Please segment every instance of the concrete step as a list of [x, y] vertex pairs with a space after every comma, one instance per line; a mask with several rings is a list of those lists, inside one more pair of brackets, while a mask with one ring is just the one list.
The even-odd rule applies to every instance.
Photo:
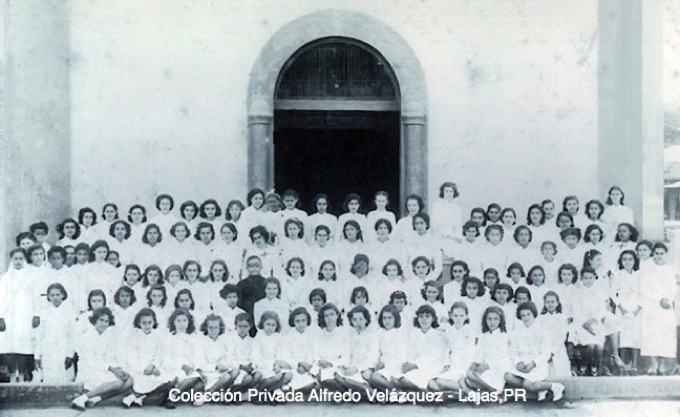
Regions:
[[[638, 376], [636, 377], [580, 377], [568, 378], [560, 380], [566, 387], [565, 400], [623, 399], [680, 399], [680, 376]], [[82, 384], [45, 385], [37, 383], [5, 383], [0, 385], [0, 408], [26, 408], [68, 406], [72, 400], [82, 393]], [[105, 401], [100, 405], [119, 405], [122, 397], [115, 397]]]

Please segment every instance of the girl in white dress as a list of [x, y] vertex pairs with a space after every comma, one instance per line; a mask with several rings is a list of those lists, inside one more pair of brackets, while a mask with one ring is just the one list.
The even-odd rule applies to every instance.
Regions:
[[375, 294], [372, 296], [374, 305], [378, 308], [389, 304], [390, 296], [394, 291], [405, 291], [406, 287], [403, 275], [403, 270], [399, 262], [394, 259], [389, 259], [382, 269], [382, 274], [379, 279], [375, 288]]
[[331, 260], [337, 265], [339, 262], [339, 256], [333, 242], [329, 241], [329, 236], [331, 236], [331, 229], [324, 225], [318, 225], [314, 231], [314, 242], [310, 244], [309, 253], [310, 251], [310, 265], [309, 276], [314, 276], [318, 275], [319, 269], [323, 261], [327, 260]]
[[163, 273], [160, 267], [156, 265], [150, 265], [146, 267], [142, 275], [142, 287], [148, 290], [149, 287], [157, 284], [159, 285], [163, 285]]
[[108, 308], [103, 307], [94, 311], [89, 321], [91, 325], [85, 333], [76, 337], [75, 344], [79, 357], [78, 366], [78, 373], [76, 381], [82, 383], [87, 392], [73, 400], [71, 406], [84, 412], [87, 406], [93, 406], [103, 399], [122, 393], [130, 389], [133, 384], [132, 378], [121, 366], [121, 359], [117, 353], [116, 333], [109, 328], [115, 324], [113, 313]]
[[107, 239], [110, 235], [109, 233], [114, 221], [119, 219], [119, 214], [117, 205], [113, 203], [107, 203], [103, 206], [102, 213], [102, 217], [100, 222], [99, 222], [91, 228], [93, 234], [91, 242], [95, 240], [103, 240]]
[[210, 267], [207, 281], [205, 284], [209, 287], [210, 301], [211, 306], [216, 306], [222, 301], [219, 293], [222, 288], [228, 283], [236, 284], [239, 281], [230, 280], [230, 272], [225, 262], [222, 259], [218, 259], [213, 261]]
[[[261, 320], [264, 314], [268, 311], [276, 313], [278, 317], [288, 317], [290, 309], [288, 302], [281, 298], [281, 282], [276, 278], [266, 278], [264, 284], [264, 289], [265, 297], [254, 303], [253, 313], [254, 319], [258, 324], [258, 329], [262, 322]], [[277, 332], [281, 331], [280, 324]]]
[[235, 319], [240, 314], [246, 312], [238, 306], [239, 298], [239, 290], [237, 286], [233, 284], [226, 284], [218, 291], [221, 299], [217, 304], [213, 305], [213, 311], [217, 314], [222, 317], [228, 332], [232, 332], [235, 331], [236, 325]]
[[131, 243], [135, 244], [141, 242], [142, 235], [147, 221], [146, 208], [139, 204], [134, 204], [129, 208], [128, 215], [128, 220], [130, 228], [130, 235], [128, 238]]
[[485, 236], [487, 243], [483, 245], [483, 249], [481, 249], [481, 255], [482, 270], [493, 268], [499, 271], [506, 270], [508, 264], [507, 251], [503, 242], [504, 231], [501, 225], [490, 224], [485, 230]]
[[495, 287], [500, 283], [499, 272], [492, 268], [488, 268], [490, 269], [485, 270], [483, 276], [483, 281], [485, 289], [485, 296], [488, 300], [492, 298], [493, 291]]
[[194, 236], [195, 240], [194, 248], [195, 252], [195, 260], [199, 262], [202, 271], [209, 271], [212, 263], [216, 258], [215, 231], [213, 224], [202, 220], [198, 225]]
[[192, 237], [191, 232], [192, 228], [183, 220], [172, 225], [169, 232], [170, 238], [166, 239], [163, 246], [163, 252], [162, 259], [166, 265], [175, 264], [182, 264], [188, 260], [197, 259], [196, 248], [198, 242]]
[[282, 235], [286, 235], [285, 224], [288, 219], [297, 219], [301, 224], [299, 229], [303, 232], [310, 230], [308, 223], [308, 218], [309, 216], [307, 212], [299, 208], [299, 196], [296, 190], [288, 189], [283, 192], [281, 197], [283, 208], [280, 213], [281, 223], [283, 226]]
[[81, 236], [81, 227], [74, 219], [66, 219], [56, 227], [58, 233], [59, 239], [57, 245], [64, 247], [68, 245], [75, 246], [82, 241]]
[[118, 252], [120, 262], [126, 265], [131, 263], [132, 257], [133, 246], [131, 238], [131, 226], [126, 222], [122, 220], [115, 220], [111, 225], [106, 239], [110, 250]]
[[[514, 235], [516, 225], [517, 215], [514, 209], [510, 207], [505, 207], [501, 212], [501, 217], [502, 225], [504, 229], [504, 235], [508, 237]], [[506, 239], [506, 244], [510, 245], [510, 239]]]
[[176, 297], [173, 302], [173, 307], [176, 309], [182, 308], [190, 312], [195, 318], [199, 322], [207, 316], [201, 312], [197, 312], [195, 308], [196, 305], [191, 290], [184, 288], [178, 292]]
[[415, 234], [412, 235], [412, 240], [410, 241], [406, 250], [409, 262], [413, 263], [416, 258], [422, 256], [428, 259], [432, 268], [432, 274], [435, 280], [440, 276], [443, 270], [443, 261], [442, 240], [434, 235], [431, 229], [429, 216], [425, 213], [420, 213], [414, 216], [414, 228]]
[[93, 242], [97, 239], [95, 232], [96, 227], [97, 223], [97, 216], [93, 209], [89, 207], [84, 207], [79, 210], [78, 215], [79, 232], [80, 242], [91, 244]]
[[475, 358], [475, 344], [476, 338], [469, 325], [468, 310], [466, 304], [462, 301], [454, 302], [450, 310], [449, 317], [449, 326], [445, 332], [448, 345], [448, 356], [449, 360], [444, 373], [440, 374], [429, 381], [428, 388], [433, 391], [453, 391], [462, 390], [463, 393], [467, 393], [468, 389], [464, 382], [466, 373], [472, 364]]
[[197, 204], [192, 200], [188, 200], [181, 204], [179, 210], [182, 223], [183, 221], [189, 227], [189, 231], [188, 235], [194, 234], [196, 226], [198, 222], [198, 214], [199, 208]]
[[511, 367], [509, 339], [506, 329], [506, 321], [502, 309], [493, 306], [486, 309], [482, 317], [482, 333], [477, 340], [475, 358], [466, 375], [465, 384], [472, 389], [481, 389], [496, 392], [501, 391], [505, 384], [505, 375]]
[[516, 327], [510, 338], [510, 352], [511, 364], [505, 376], [505, 381], [515, 386], [520, 386], [530, 392], [538, 393], [538, 401], [544, 401], [549, 390], [553, 393], [553, 401], [559, 401], [563, 396], [565, 387], [559, 383], [543, 382], [549, 375], [549, 361], [552, 352], [550, 338], [548, 334], [541, 325], [536, 322], [538, 314], [535, 304], [531, 302], [520, 304], [517, 310], [517, 318], [521, 320], [522, 325]]
[[229, 274], [228, 280], [232, 283], [238, 283], [241, 277], [241, 267], [243, 263], [244, 247], [241, 243], [242, 240], [247, 239], [247, 233], [242, 233], [233, 222], [226, 222], [220, 229], [221, 240], [215, 243], [214, 255], [216, 259], [221, 259], [226, 263]]
[[501, 218], [501, 214], [502, 208], [498, 203], [492, 203], [488, 205], [486, 213], [487, 218], [487, 222], [486, 226], [493, 225], [497, 225], [502, 226]]
[[[137, 264], [141, 268], [146, 268], [151, 265], [158, 265], [164, 268], [166, 259], [164, 259], [165, 251], [162, 243], [163, 237], [160, 226], [150, 222], [145, 228], [142, 238], [142, 243], [134, 249], [132, 259], [133, 263]], [[168, 230], [169, 230], [172, 225], [168, 225]]]
[[396, 238], [403, 243], [408, 243], [411, 239], [414, 232], [413, 225], [413, 216], [421, 212], [425, 209], [425, 204], [420, 196], [413, 194], [406, 197], [405, 209], [406, 215], [397, 221], [396, 230]]
[[567, 212], [573, 217], [574, 227], [578, 228], [583, 231], [587, 227], [588, 223], [587, 217], [583, 214], [579, 212], [579, 202], [578, 198], [574, 195], [569, 195], [564, 198], [563, 203], [563, 212]]
[[444, 303], [442, 286], [437, 281], [431, 280], [424, 283], [421, 289], [421, 300], [425, 300], [422, 304], [431, 306], [436, 312], [440, 325], [448, 325], [448, 311]]
[[147, 305], [155, 314], [160, 327], [163, 331], [167, 331], [168, 327], [168, 317], [172, 308], [171, 306], [172, 302], [168, 303], [168, 297], [166, 292], [166, 288], [162, 285], [157, 284], [150, 287], [146, 295]]
[[384, 267], [388, 260], [395, 259], [401, 264], [406, 264], [408, 258], [404, 246], [398, 239], [394, 237], [393, 228], [393, 224], [387, 220], [381, 218], [376, 221], [374, 226], [376, 234], [375, 239], [367, 245], [366, 252], [370, 259], [372, 272], [378, 274]]
[[319, 194], [314, 197], [313, 206], [316, 212], [309, 216], [307, 220], [309, 231], [307, 234], [307, 240], [310, 245], [312, 244], [317, 227], [322, 225], [328, 228], [329, 232], [329, 239], [335, 240], [335, 238], [332, 234], [337, 228], [337, 217], [327, 212], [330, 208], [330, 198], [325, 194]]
[[163, 345], [161, 373], [171, 378], [176, 378], [176, 387], [179, 392], [188, 391], [206, 379], [205, 373], [199, 368], [202, 364], [199, 357], [196, 353], [201, 351], [199, 338], [196, 333], [193, 315], [187, 309], [179, 308], [173, 311], [168, 320], [168, 324], [170, 333], [165, 336], [165, 340]]
[[245, 224], [242, 220], [242, 213], [245, 208], [244, 204], [239, 200], [235, 199], [230, 201], [227, 205], [225, 212], [225, 221], [234, 225], [237, 231], [235, 234], [245, 236], [248, 234], [248, 231]]
[[114, 302], [111, 307], [111, 310], [114, 315], [117, 324], [115, 330], [120, 340], [126, 340], [129, 335], [134, 329], [133, 321], [136, 313], [139, 309], [138, 304], [135, 305], [137, 300], [134, 291], [130, 288], [126, 286], [121, 286], [116, 292], [113, 298]]
[[470, 277], [470, 270], [467, 263], [461, 260], [455, 260], [451, 266], [451, 274], [452, 280], [444, 285], [443, 290], [444, 301], [446, 305], [451, 305], [463, 297], [462, 292], [462, 284], [466, 278]]
[[62, 285], [68, 294], [68, 303], [73, 309], [76, 314], [82, 310], [86, 310], [86, 302], [85, 302], [79, 275], [73, 273], [73, 271], [65, 265], [66, 255], [66, 250], [59, 245], [51, 247], [48, 251], [48, 256], [49, 262], [52, 267], [48, 273], [48, 281], [51, 283], [58, 283]]
[[626, 223], [622, 223], [617, 226], [616, 238], [615, 236], [614, 242], [610, 247], [609, 253], [610, 259], [609, 264], [615, 266], [621, 253], [625, 250], [635, 250], [639, 235], [638, 231], [632, 224]]
[[279, 258], [274, 273], [275, 276], [280, 276], [288, 261], [293, 258], [302, 258], [305, 263], [309, 263], [309, 247], [305, 242], [303, 238], [305, 233], [304, 225], [303, 221], [297, 218], [291, 218], [284, 221], [284, 227], [285, 235], [281, 238], [279, 248]]
[[360, 212], [362, 203], [361, 197], [355, 193], [350, 193], [345, 198], [343, 204], [344, 213], [339, 216], [335, 233], [334, 233], [336, 241], [339, 242], [344, 239], [344, 233], [345, 225], [349, 220], [353, 220], [359, 224], [359, 230], [366, 230], [365, 223], [366, 225], [366, 216]]
[[443, 332], [439, 330], [439, 319], [434, 309], [428, 305], [422, 305], [416, 310], [415, 329], [409, 334], [409, 351], [406, 362], [402, 366], [403, 375], [399, 379], [393, 378], [393, 382], [398, 388], [409, 391], [418, 390], [426, 390], [431, 379], [442, 373], [447, 362], [448, 346]]
[[199, 278], [201, 273], [201, 265], [195, 261], [186, 261], [183, 268], [185, 279], [183, 282], [183, 287], [190, 290], [195, 301], [195, 305], [196, 313], [201, 319], [207, 315], [211, 309], [211, 286]]
[[540, 204], [532, 204], [527, 211], [527, 225], [532, 233], [532, 241], [535, 246], [539, 245], [550, 238], [550, 233], [549, 226], [546, 226], [546, 222], [545, 213]]
[[551, 288], [545, 284], [545, 272], [541, 266], [537, 265], [529, 270], [526, 280], [528, 287], [531, 292], [531, 298], [538, 309], [543, 310], [544, 307], [543, 302], [544, 296]]
[[350, 347], [350, 353], [349, 357], [341, 367], [339, 372], [335, 376], [336, 381], [342, 386], [348, 389], [363, 390], [369, 390], [368, 382], [377, 364], [379, 358], [378, 335], [370, 325], [372, 313], [364, 307], [360, 306], [356, 306], [349, 311], [347, 315], [351, 328], [349, 331]]
[[675, 278], [675, 272], [672, 266], [666, 264], [667, 247], [662, 243], [655, 243], [653, 252], [654, 264], [644, 271], [641, 284], [642, 310], [642, 341], [641, 354], [652, 358], [648, 373], [665, 374], [673, 370], [673, 360], [676, 354], [676, 328], [674, 304], [677, 290], [677, 284]]
[[41, 291], [35, 284], [36, 280], [31, 267], [26, 265], [26, 255], [24, 249], [16, 248], [10, 251], [11, 266], [5, 274], [0, 278], [0, 352], [8, 365], [10, 375], [21, 375], [26, 381], [31, 379], [33, 365], [34, 345], [33, 339], [36, 329], [40, 323], [40, 306], [44, 302], [39, 295]]
[[[213, 393], [229, 387], [231, 382], [232, 366], [228, 356], [228, 337], [226, 333], [225, 323], [220, 315], [210, 314], [205, 319], [201, 325], [200, 329], [202, 333], [200, 340], [203, 356], [201, 360], [203, 364], [199, 366], [206, 378], [204, 382], [205, 387], [205, 393]], [[193, 406], [199, 406], [204, 404], [205, 400], [195, 400]]]
[[572, 303], [575, 326], [575, 346], [580, 347], [581, 355], [581, 361], [578, 373], [589, 376], [593, 376], [601, 370], [603, 348], [605, 341], [605, 330], [603, 324], [606, 313], [606, 306], [604, 296], [596, 284], [597, 275], [592, 268], [584, 268], [581, 273], [580, 286], [574, 292]]
[[91, 245], [89, 258], [90, 262], [81, 269], [81, 282], [87, 294], [94, 289], [100, 289], [106, 292], [107, 298], [111, 299], [116, 291], [122, 283], [119, 273], [113, 266], [106, 262], [106, 257], [109, 251], [108, 244], [102, 240], [97, 240]]
[[322, 263], [318, 275], [318, 279], [311, 283], [310, 284], [310, 288], [317, 288], [322, 289], [325, 293], [327, 298], [326, 302], [336, 305], [340, 305], [342, 298], [344, 288], [340, 281], [338, 281], [335, 264], [333, 261], [327, 260]]
[[43, 383], [50, 384], [63, 384], [73, 381], [74, 375], [73, 357], [74, 353], [72, 333], [76, 318], [76, 314], [69, 303], [64, 303], [68, 298], [68, 293], [61, 284], [56, 283], [49, 285], [47, 291], [48, 302], [41, 312], [41, 322], [39, 326], [35, 352], [36, 368], [42, 369]]
[[132, 388], [133, 392], [122, 400], [123, 404], [129, 407], [134, 403], [142, 407], [145, 398], [166, 392], [171, 388], [172, 384], [170, 376], [161, 373], [161, 367], [162, 353], [165, 348], [164, 344], [165, 326], [158, 330], [159, 325], [155, 313], [150, 308], [143, 308], [135, 316], [133, 320], [134, 330], [125, 340], [125, 368], [132, 377], [133, 384]]
[[250, 335], [253, 324], [251, 315], [246, 312], [236, 315], [235, 322], [236, 331], [231, 333], [228, 337], [227, 343], [228, 347], [227, 357], [231, 360], [231, 367], [232, 369], [231, 378], [233, 382], [232, 391], [241, 391], [258, 385], [263, 375], [255, 369], [252, 359], [252, 353], [254, 340]]
[[217, 201], [213, 199], [206, 199], [199, 207], [199, 215], [200, 219], [199, 224], [205, 222], [209, 223], [213, 226], [213, 230], [217, 230], [221, 227], [222, 223], [221, 219], [222, 211]]
[[432, 227], [434, 232], [438, 237], [459, 242], [460, 240], [462, 223], [462, 216], [460, 208], [454, 201], [459, 195], [456, 184], [452, 182], [445, 182], [440, 187], [439, 198], [432, 206]]
[[291, 328], [286, 335], [281, 358], [284, 363], [282, 368], [291, 369], [292, 378], [289, 385], [292, 390], [309, 391], [317, 386], [315, 379], [310, 373], [313, 366], [315, 355], [313, 348], [316, 335], [316, 331], [311, 328], [311, 316], [305, 307], [297, 307], [290, 314], [288, 323]]
[[185, 285], [183, 280], [184, 276], [183, 270], [181, 266], [177, 264], [171, 264], [166, 270], [164, 276], [164, 282], [161, 284], [165, 287], [168, 299], [173, 300], [175, 299], [178, 292], [183, 289]]
[[612, 276], [612, 290], [617, 308], [615, 313], [619, 316], [621, 329], [619, 344], [620, 354], [625, 364], [625, 371], [629, 374], [636, 374], [638, 361], [642, 342], [641, 337], [642, 302], [641, 293], [641, 279], [642, 275], [639, 271], [639, 258], [634, 251], [626, 250], [619, 256], [618, 269]]
[[344, 224], [342, 235], [343, 239], [336, 244], [337, 252], [339, 259], [338, 268], [341, 273], [344, 273], [350, 269], [357, 254], [365, 254], [368, 249], [364, 243], [363, 232], [359, 223], [354, 220], [347, 220]]
[[481, 334], [483, 325], [482, 316], [489, 305], [489, 300], [484, 296], [486, 292], [482, 281], [475, 277], [469, 277], [463, 282], [462, 289], [462, 298], [459, 300], [465, 302], [468, 308], [468, 315], [470, 322], [470, 326], [475, 336]]
[[156, 208], [158, 209], [159, 213], [150, 219], [149, 222], [157, 225], [163, 234], [167, 234], [172, 226], [180, 219], [170, 212], [174, 209], [174, 199], [168, 194], [161, 194], [156, 197]]
[[392, 378], [398, 378], [402, 373], [402, 366], [407, 360], [408, 349], [405, 340], [407, 331], [402, 326], [401, 315], [396, 306], [390, 304], [383, 307], [379, 313], [378, 324], [380, 328], [378, 339], [378, 344], [379, 358], [374, 371], [370, 376], [369, 381], [371, 385], [379, 389], [394, 389], [395, 385]]
[[306, 270], [304, 261], [301, 258], [295, 257], [289, 260], [284, 270], [285, 272], [281, 285], [281, 298], [288, 303], [289, 309], [291, 310], [297, 307], [306, 305], [306, 298], [311, 284], [310, 279]]
[[569, 331], [569, 321], [563, 311], [563, 305], [558, 294], [554, 291], [549, 291], [545, 293], [543, 300], [545, 304], [540, 317], [540, 323], [550, 338], [552, 356], [549, 363], [550, 367], [550, 377], [555, 378], [563, 378], [571, 376], [570, 363], [566, 347], [567, 336]]
[[[499, 307], [503, 310], [505, 317], [515, 317], [517, 305], [514, 302], [514, 290], [508, 283], [500, 283], [494, 287], [491, 296], [490, 306], [495, 306]], [[506, 325], [508, 330], [511, 331], [514, 329], [514, 320], [510, 320]]]
[[556, 244], [553, 241], [547, 240], [542, 242], [540, 247], [541, 257], [539, 264], [543, 267], [546, 274], [546, 284], [553, 287], [559, 283], [559, 279], [558, 270], [562, 263], [557, 256], [558, 249]]
[[244, 262], [241, 268], [242, 272], [242, 275], [246, 275], [247, 270], [246, 266], [247, 262], [252, 256], [256, 256], [260, 259], [262, 266], [261, 275], [266, 278], [272, 276], [273, 270], [278, 259], [278, 250], [268, 243], [270, 239], [270, 234], [264, 226], [259, 225], [252, 228], [249, 233], [250, 239], [252, 243], [246, 250], [243, 258]]
[[350, 355], [350, 343], [347, 331], [342, 325], [343, 321], [339, 310], [333, 303], [328, 303], [319, 309], [318, 320], [320, 329], [314, 342], [315, 362], [313, 367], [310, 372], [317, 377], [323, 388], [334, 389], [339, 387], [335, 380], [335, 374], [342, 371], [341, 366], [345, 364], [348, 360]]
[[256, 188], [249, 191], [246, 200], [248, 205], [249, 206], [242, 211], [240, 222], [243, 222], [243, 230], [250, 234], [250, 230], [256, 226], [263, 225], [264, 205], [265, 194], [263, 190], [258, 188]]
[[282, 348], [283, 338], [281, 335], [281, 326], [279, 315], [273, 311], [265, 311], [261, 316], [258, 325], [258, 331], [253, 343], [252, 360], [255, 367], [262, 375], [262, 379], [259, 385], [259, 389], [274, 391], [291, 382], [292, 378], [292, 369], [288, 369], [288, 365], [283, 359], [283, 353]]
[[458, 246], [454, 248], [453, 257], [458, 261], [463, 262], [469, 266], [469, 272], [474, 276], [481, 276], [483, 271], [482, 266], [482, 252], [485, 242], [480, 239], [481, 233], [478, 223], [473, 221], [468, 221], [463, 226], [464, 238]]

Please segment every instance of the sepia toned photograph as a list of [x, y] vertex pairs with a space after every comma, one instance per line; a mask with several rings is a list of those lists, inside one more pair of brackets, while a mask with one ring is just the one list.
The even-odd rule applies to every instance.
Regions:
[[680, 2], [666, 0], [2, 0], [0, 12], [0, 417], [57, 416], [257, 415], [414, 417], [453, 413], [467, 416], [670, 416], [680, 411]]

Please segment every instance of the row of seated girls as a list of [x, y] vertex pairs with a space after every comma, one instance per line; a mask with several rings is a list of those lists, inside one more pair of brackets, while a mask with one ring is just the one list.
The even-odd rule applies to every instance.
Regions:
[[[361, 198], [351, 193], [344, 202], [346, 212], [337, 218], [328, 213], [328, 196], [317, 196], [313, 216], [297, 208], [297, 194], [289, 189], [280, 196], [253, 189], [248, 195], [248, 209], [236, 200], [228, 204], [224, 221], [217, 201], [185, 202], [175, 218], [173, 197], [164, 194], [156, 198], [158, 213], [148, 221], [144, 206], [131, 206], [127, 221], [120, 219], [115, 204], [105, 204], [101, 223], [92, 209], [80, 209], [78, 220], [66, 219], [56, 227], [60, 238], [53, 247], [46, 243], [50, 229], [41, 221], [17, 236], [8, 271], [0, 279], [0, 357], [14, 380], [39, 379], [45, 383], [83, 382], [86, 393], [72, 402], [80, 410], [125, 391], [125, 406], [140, 405], [165, 396], [169, 389], [216, 391], [256, 387], [273, 391], [322, 387], [338, 390], [377, 388], [400, 390], [501, 390], [505, 385], [525, 387], [540, 399], [560, 400], [565, 387], [554, 381], [574, 375], [638, 374], [667, 374], [676, 371], [675, 270], [666, 264], [667, 246], [640, 240], [621, 188], [611, 187], [605, 205], [594, 199], [586, 204], [588, 216], [580, 216], [578, 198], [568, 195], [559, 214], [550, 200], [529, 207], [525, 225], [512, 209], [490, 204], [486, 210], [475, 208], [464, 222], [455, 200], [459, 195], [454, 183], [444, 183], [429, 216], [420, 197], [413, 195], [406, 199], [406, 215], [397, 222], [385, 192], [375, 193], [375, 210], [361, 215]], [[451, 272], [443, 273], [444, 258], [452, 261]]]

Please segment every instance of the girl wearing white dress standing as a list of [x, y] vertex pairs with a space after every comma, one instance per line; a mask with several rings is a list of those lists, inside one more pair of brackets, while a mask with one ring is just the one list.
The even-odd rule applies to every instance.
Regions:
[[543, 382], [549, 375], [549, 361], [552, 351], [549, 335], [543, 329], [536, 321], [538, 314], [535, 304], [531, 302], [520, 304], [517, 310], [517, 318], [521, 320], [522, 325], [516, 327], [510, 338], [510, 351], [511, 365], [504, 378], [509, 384], [522, 387], [530, 392], [538, 393], [538, 401], [544, 401], [549, 390], [553, 393], [553, 401], [559, 401], [563, 396], [565, 387], [559, 383]]
[[596, 285], [597, 273], [591, 268], [585, 268], [581, 271], [580, 286], [574, 291], [573, 306], [573, 311], [575, 326], [575, 346], [580, 347], [581, 359], [578, 374], [589, 376], [593, 376], [600, 372], [602, 361], [602, 354], [605, 341], [605, 331], [603, 323], [606, 312], [606, 304], [602, 293]]
[[225, 221], [234, 225], [237, 231], [235, 233], [243, 236], [247, 235], [248, 230], [246, 228], [244, 222], [241, 221], [242, 217], [242, 213], [245, 208], [244, 204], [239, 200], [235, 199], [230, 201], [227, 205], [225, 212]]
[[463, 223], [460, 207], [456, 204], [455, 199], [459, 197], [459, 193], [456, 184], [452, 182], [445, 182], [440, 186], [439, 193], [440, 199], [435, 202], [432, 206], [432, 227], [434, 232], [438, 237], [458, 242], [460, 241], [461, 229]]
[[370, 376], [369, 381], [371, 385], [379, 389], [395, 389], [395, 384], [392, 379], [402, 376], [402, 366], [407, 360], [408, 348], [404, 342], [406, 336], [407, 330], [402, 326], [401, 315], [395, 306], [390, 304], [383, 307], [379, 314], [378, 323], [380, 329], [378, 337], [378, 344], [379, 358], [374, 371]]
[[469, 325], [468, 310], [466, 304], [461, 301], [453, 303], [448, 317], [450, 326], [445, 332], [448, 345], [448, 354], [449, 360], [444, 373], [440, 374], [429, 381], [428, 388], [433, 391], [451, 391], [462, 390], [465, 394], [469, 389], [464, 382], [467, 371], [472, 364], [475, 358], [475, 345], [476, 337], [473, 333]]
[[79, 358], [78, 365], [78, 373], [76, 381], [83, 383], [84, 388], [88, 392], [72, 400], [71, 406], [84, 412], [87, 407], [93, 406], [103, 399], [122, 393], [130, 389], [133, 384], [132, 378], [121, 366], [121, 359], [117, 351], [116, 334], [111, 328], [115, 323], [113, 314], [108, 308], [103, 307], [94, 311], [90, 319], [91, 326], [84, 334], [76, 336], [75, 343]]
[[61, 384], [73, 381], [74, 375], [73, 357], [75, 353], [72, 344], [74, 340], [72, 334], [76, 316], [70, 304], [65, 302], [68, 298], [68, 294], [61, 284], [53, 283], [47, 289], [47, 296], [48, 302], [41, 314], [41, 323], [38, 329], [38, 337], [36, 343], [36, 367], [42, 369], [43, 383], [50, 384]]
[[220, 218], [222, 214], [222, 211], [217, 201], [213, 199], [206, 199], [199, 207], [199, 213], [200, 221], [199, 225], [203, 222], [207, 222], [213, 226], [213, 230], [218, 230], [221, 226], [222, 223]]
[[566, 347], [567, 336], [569, 331], [569, 320], [563, 312], [563, 307], [558, 294], [554, 291], [547, 291], [543, 297], [544, 307], [541, 313], [540, 323], [548, 334], [550, 338], [552, 356], [550, 360], [550, 376], [556, 378], [562, 378], [571, 376], [570, 363]]
[[428, 305], [422, 305], [416, 311], [414, 324], [416, 328], [410, 334], [409, 352], [407, 356], [407, 360], [402, 366], [403, 375], [397, 379], [392, 380], [399, 389], [410, 391], [423, 391], [427, 389], [430, 380], [443, 372], [446, 363], [448, 348], [443, 332], [439, 331], [439, 320], [434, 309]]
[[619, 343], [620, 355], [625, 364], [625, 372], [630, 375], [637, 374], [638, 361], [642, 342], [641, 337], [642, 302], [641, 293], [641, 274], [639, 270], [639, 259], [635, 251], [627, 250], [621, 253], [618, 264], [618, 269], [612, 276], [613, 293], [615, 298], [616, 312], [620, 319], [621, 330]]
[[673, 360], [676, 354], [676, 328], [674, 304], [677, 290], [677, 284], [675, 278], [675, 272], [672, 266], [666, 264], [667, 247], [662, 243], [655, 243], [653, 254], [654, 264], [644, 271], [641, 284], [642, 308], [642, 341], [641, 354], [652, 359], [647, 374], [666, 374], [673, 369]]
[[129, 373], [133, 380], [132, 393], [123, 399], [123, 404], [129, 407], [133, 404], [142, 406], [146, 397], [153, 397], [157, 394], [167, 397], [167, 393], [175, 381], [171, 381], [173, 378], [161, 372], [161, 364], [165, 331], [164, 325], [158, 330], [159, 325], [155, 313], [150, 308], [143, 308], [135, 316], [133, 320], [134, 331], [125, 340], [126, 345], [125, 368]]

